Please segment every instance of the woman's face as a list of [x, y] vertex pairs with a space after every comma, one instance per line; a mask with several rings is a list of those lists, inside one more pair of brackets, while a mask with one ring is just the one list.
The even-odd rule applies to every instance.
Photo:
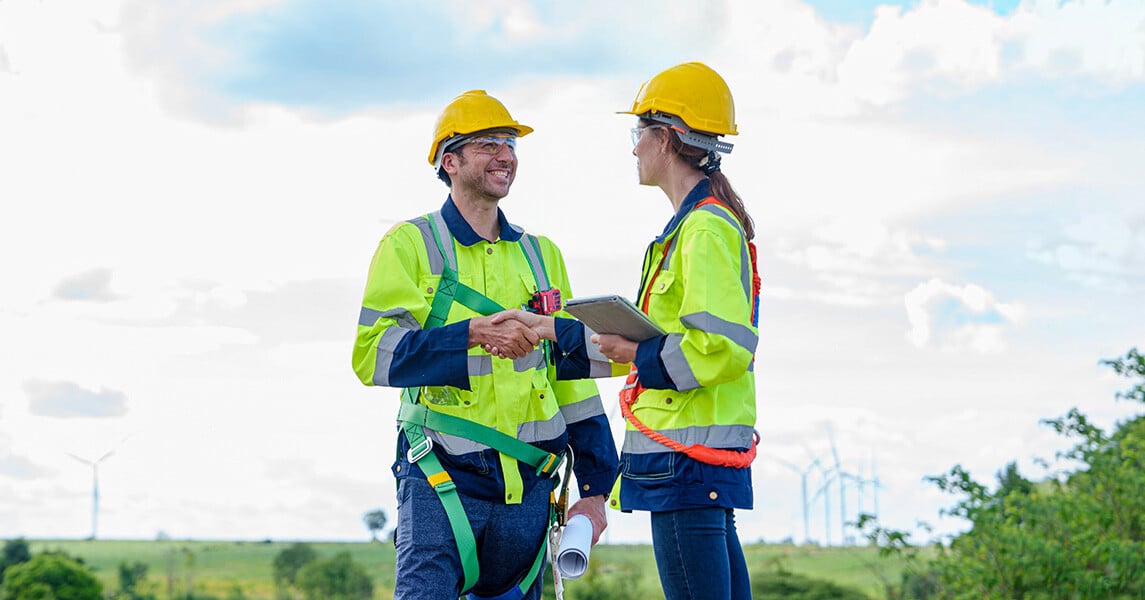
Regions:
[[647, 125], [642, 122], [638, 122], [636, 127], [631, 130], [634, 147], [632, 152], [637, 158], [638, 179], [641, 185], [656, 185], [657, 168], [664, 162], [658, 158], [665, 156], [660, 150], [662, 142], [661, 133], [655, 130], [662, 129], [667, 126], [658, 124]]

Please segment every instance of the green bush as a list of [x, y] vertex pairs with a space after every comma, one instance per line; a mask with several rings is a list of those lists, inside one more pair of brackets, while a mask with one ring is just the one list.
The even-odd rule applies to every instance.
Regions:
[[360, 565], [354, 562], [348, 552], [341, 552], [330, 559], [317, 561], [306, 564], [298, 573], [296, 584], [307, 600], [369, 600], [373, 594], [373, 584], [367, 571]]
[[22, 538], [7, 540], [0, 555], [0, 584], [4, 579], [4, 573], [8, 567], [26, 562], [31, 559], [31, 553], [27, 541]]
[[102, 585], [86, 567], [74, 559], [59, 553], [44, 553], [36, 556], [25, 562], [11, 566], [5, 572], [4, 588], [6, 600], [100, 600], [102, 596]]

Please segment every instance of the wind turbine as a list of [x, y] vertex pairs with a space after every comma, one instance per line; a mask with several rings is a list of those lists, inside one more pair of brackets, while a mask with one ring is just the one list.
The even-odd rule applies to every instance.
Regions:
[[818, 467], [818, 459], [814, 459], [810, 465], [805, 469], [801, 469], [796, 465], [787, 461], [776, 457], [772, 457], [779, 462], [799, 475], [801, 482], [801, 490], [802, 510], [804, 530], [804, 543], [810, 542], [809, 523], [809, 507], [807, 479], [812, 469]]
[[107, 452], [95, 461], [90, 461], [71, 453], [67, 453], [67, 455], [78, 461], [91, 467], [93, 476], [92, 493], [92, 531], [90, 539], [95, 540], [97, 536], [97, 532], [99, 501], [98, 470], [99, 464], [106, 460], [114, 454], [115, 448]]

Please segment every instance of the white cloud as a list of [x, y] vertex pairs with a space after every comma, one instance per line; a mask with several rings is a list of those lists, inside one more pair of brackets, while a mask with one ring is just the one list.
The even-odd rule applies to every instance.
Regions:
[[1057, 0], [1029, 0], [1020, 4], [999, 35], [1017, 55], [1012, 68], [1016, 70], [1031, 70], [1049, 77], [1090, 76], [1111, 85], [1122, 85], [1145, 77], [1145, 5], [1135, 0], [1078, 0], [1061, 3]]
[[41, 381], [33, 380], [25, 383], [23, 387], [28, 398], [31, 413], [43, 416], [62, 418], [85, 417], [121, 417], [127, 413], [127, 396], [121, 391], [103, 388], [98, 391], [88, 390], [68, 381]]
[[1060, 238], [1052, 241], [1038, 241], [1031, 243], [1027, 255], [1033, 260], [1054, 266], [1066, 272], [1070, 278], [1087, 286], [1104, 290], [1123, 291], [1140, 290], [1145, 283], [1145, 218], [1108, 213], [1095, 213], [1082, 216], [1076, 221], [1065, 225]]
[[[967, 349], [984, 354], [995, 354], [1007, 349], [1003, 335], [1010, 327], [1023, 321], [1026, 312], [1022, 305], [998, 302], [990, 292], [975, 284], [960, 286], [946, 283], [936, 278], [917, 286], [903, 297], [910, 328], [906, 334], [907, 341], [920, 349], [936, 342], [946, 349]], [[953, 304], [943, 302], [952, 299]]]

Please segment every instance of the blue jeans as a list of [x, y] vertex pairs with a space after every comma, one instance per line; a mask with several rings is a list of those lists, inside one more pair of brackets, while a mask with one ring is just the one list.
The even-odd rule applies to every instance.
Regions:
[[[454, 536], [443, 506], [437, 495], [425, 480], [406, 478], [400, 480], [398, 490], [397, 547], [395, 599], [439, 600], [457, 600], [462, 593], [464, 575]], [[549, 488], [542, 484], [527, 493], [521, 504], [513, 505], [480, 500], [461, 495], [462, 504], [473, 530], [478, 549], [480, 574], [472, 593], [482, 597], [496, 597], [517, 585], [532, 565], [547, 533], [549, 509]], [[524, 596], [525, 600], [540, 600], [544, 570]]]
[[750, 582], [745, 560], [735, 527], [734, 510], [722, 508], [705, 508], [651, 513], [651, 523], [653, 548], [661, 583], [666, 600], [751, 600]]

